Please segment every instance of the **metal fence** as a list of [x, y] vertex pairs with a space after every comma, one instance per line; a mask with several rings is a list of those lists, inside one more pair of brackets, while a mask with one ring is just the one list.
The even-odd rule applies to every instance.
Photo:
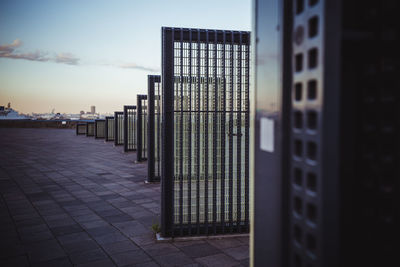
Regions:
[[148, 160], [147, 164], [148, 170], [147, 182], [155, 182], [160, 181], [161, 173], [161, 75], [148, 75], [148, 125], [147, 138], [148, 144], [147, 149], [148, 153], [147, 154]]
[[124, 138], [125, 142], [124, 143], [124, 150], [125, 152], [132, 151], [136, 151], [137, 147], [137, 113], [136, 106], [134, 105], [127, 105], [125, 106], [124, 107]]
[[138, 162], [142, 161], [147, 160], [147, 144], [148, 146], [147, 137], [147, 126], [148, 112], [147, 107], [148, 109], [148, 104], [147, 95], [137, 95], [137, 160]]
[[250, 32], [244, 32], [173, 28], [162, 28], [162, 35], [162, 159], [162, 209], [161, 220], [162, 236], [202, 235], [249, 232], [249, 84]]
[[114, 115], [114, 143], [116, 146], [119, 145], [124, 145], [124, 112], [115, 112]]
[[105, 141], [114, 141], [115, 131], [115, 122], [114, 117], [110, 116], [106, 116], [108, 117], [105, 117]]
[[86, 136], [91, 136], [89, 137], [94, 136], [95, 132], [94, 122], [93, 121], [91, 122], [87, 122], [86, 125]]
[[76, 135], [86, 135], [86, 123], [77, 123], [76, 126]]
[[105, 120], [103, 119], [99, 119], [95, 120], [95, 138], [98, 139], [105, 138], [105, 129], [106, 131], [105, 124]]

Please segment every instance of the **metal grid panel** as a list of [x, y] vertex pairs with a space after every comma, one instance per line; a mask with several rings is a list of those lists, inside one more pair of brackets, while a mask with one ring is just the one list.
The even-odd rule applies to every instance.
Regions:
[[148, 110], [147, 112], [148, 104], [147, 95], [137, 95], [137, 160], [138, 162], [142, 161], [147, 160], [147, 128]]
[[115, 122], [114, 117], [110, 116], [107, 116], [105, 119], [105, 141], [114, 141], [115, 131]]
[[137, 135], [136, 131], [137, 125], [137, 110], [136, 106], [132, 105], [128, 105], [130, 106], [124, 106], [123, 119], [124, 117], [124, 126], [123, 137], [125, 141], [124, 144], [124, 150], [125, 152], [132, 151], [136, 151], [137, 147]]
[[94, 122], [87, 122], [86, 125], [86, 136], [90, 137], [94, 136], [95, 131]]
[[77, 123], [76, 126], [76, 134], [79, 135], [86, 135], [86, 123]]
[[161, 76], [157, 75], [148, 75], [148, 129], [147, 134], [148, 138], [148, 176], [147, 181], [152, 182], [159, 181], [161, 176], [161, 109]]
[[114, 138], [114, 143], [116, 146], [119, 145], [124, 145], [124, 112], [115, 112], [114, 115]]
[[163, 105], [163, 134], [162, 151], [164, 160], [162, 164], [162, 202], [162, 232], [163, 236], [214, 234], [238, 232], [245, 232], [249, 231], [248, 193], [249, 187], [248, 183], [249, 110], [249, 44], [250, 32], [244, 32], [163, 28], [163, 71], [162, 75]]
[[97, 119], [99, 120], [95, 120], [95, 137], [96, 139], [101, 138], [105, 138], [105, 130], [106, 132], [105, 124], [105, 120], [101, 119]]

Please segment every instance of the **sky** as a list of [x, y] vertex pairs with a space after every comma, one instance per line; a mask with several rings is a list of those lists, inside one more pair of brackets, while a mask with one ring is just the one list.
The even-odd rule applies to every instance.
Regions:
[[63, 1], [59, 0], [0, 0], [0, 106], [11, 102], [12, 107], [22, 113], [44, 113], [52, 111], [63, 113], [78, 113], [82, 110], [89, 111], [91, 105], [95, 105], [98, 113], [107, 113], [122, 110], [123, 105], [136, 104], [136, 95], [147, 93], [147, 74], [161, 74], [161, 26], [192, 28], [251, 31], [251, 0], [132, 0], [128, 1], [76, 0]]

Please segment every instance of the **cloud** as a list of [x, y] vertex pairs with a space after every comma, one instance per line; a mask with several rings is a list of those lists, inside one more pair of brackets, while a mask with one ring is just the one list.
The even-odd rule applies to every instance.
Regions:
[[69, 53], [58, 53], [55, 58], [55, 62], [60, 63], [61, 63], [72, 65], [77, 65], [79, 60], [80, 59], [76, 57]]
[[38, 50], [34, 52], [23, 53], [16, 51], [22, 44], [22, 43], [19, 39], [15, 39], [11, 44], [0, 45], [0, 58], [22, 59], [25, 60], [43, 62], [52, 62], [73, 65], [78, 65], [79, 59], [69, 53], [60, 53], [54, 56], [47, 55], [49, 54]]
[[157, 69], [148, 67], [135, 64], [136, 63], [130, 63], [128, 64], [124, 64], [118, 65], [116, 66], [121, 68], [128, 69], [134, 69], [147, 71], [154, 72], [158, 72], [161, 70]]

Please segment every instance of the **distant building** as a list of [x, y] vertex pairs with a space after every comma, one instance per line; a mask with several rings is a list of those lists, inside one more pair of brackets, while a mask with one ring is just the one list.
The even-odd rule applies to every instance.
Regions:
[[81, 110], [80, 113], [81, 115], [86, 113], [84, 112], [86, 111]]
[[96, 110], [95, 106], [91, 106], [91, 114], [95, 114], [96, 112]]

